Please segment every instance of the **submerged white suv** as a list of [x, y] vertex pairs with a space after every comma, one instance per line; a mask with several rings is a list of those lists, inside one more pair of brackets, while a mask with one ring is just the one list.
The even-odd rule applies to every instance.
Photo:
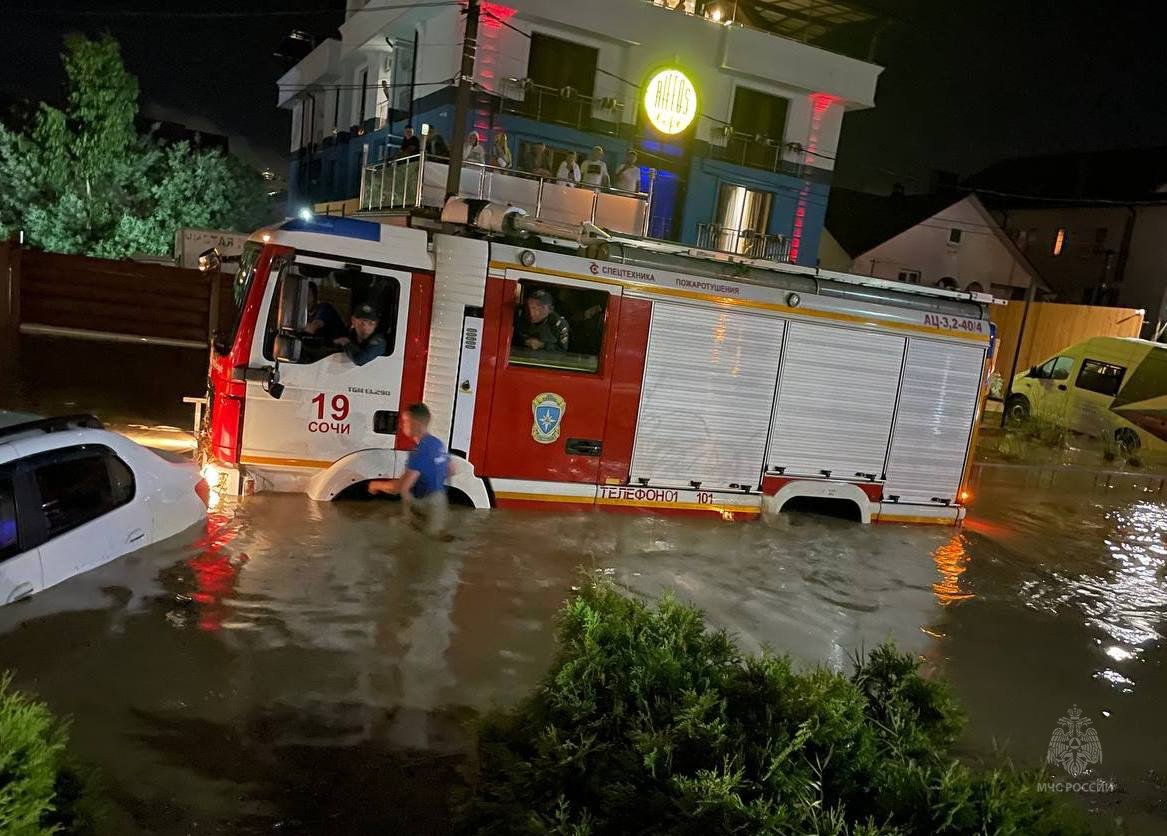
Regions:
[[193, 463], [170, 460], [104, 428], [92, 415], [18, 421], [0, 411], [0, 606], [19, 600], [156, 541], [171, 537], [205, 518], [209, 490]]

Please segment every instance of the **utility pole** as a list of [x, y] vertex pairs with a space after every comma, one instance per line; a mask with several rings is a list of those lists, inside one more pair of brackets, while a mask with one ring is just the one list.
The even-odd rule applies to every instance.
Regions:
[[468, 0], [467, 5], [465, 30], [454, 120], [453, 135], [450, 140], [450, 156], [446, 189], [447, 196], [459, 194], [463, 158], [463, 149], [464, 139], [467, 132], [467, 115], [469, 110], [477, 45], [477, 39], [480, 10], [479, 0]]

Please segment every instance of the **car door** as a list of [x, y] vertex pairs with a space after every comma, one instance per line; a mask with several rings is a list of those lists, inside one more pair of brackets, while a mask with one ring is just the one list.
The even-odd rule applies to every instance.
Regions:
[[19, 495], [21, 486], [19, 476], [14, 467], [0, 468], [0, 605], [11, 603], [39, 591], [44, 586], [39, 551], [36, 547], [29, 547], [27, 534], [22, 538], [20, 528], [21, 519]]
[[37, 505], [30, 529], [39, 544], [44, 588], [49, 587], [77, 574], [90, 570], [146, 544], [151, 540], [152, 519], [144, 501], [135, 501], [137, 490], [133, 470], [109, 448], [99, 444], [83, 444], [30, 456], [26, 461]]
[[1070, 377], [1076, 361], [1075, 357], [1068, 355], [1060, 355], [1050, 359], [1037, 368], [1035, 374], [1031, 373], [1035, 380], [1031, 407], [1033, 415], [1058, 423], [1062, 422], [1066, 417]]
[[[277, 280], [261, 318], [266, 327], [257, 329], [250, 365], [254, 368], [270, 367], [279, 356], [279, 397], [274, 397], [268, 379], [249, 377], [242, 440], [242, 462], [252, 465], [303, 468], [324, 468], [355, 450], [396, 447], [396, 418], [401, 405], [404, 363], [411, 298], [416, 291], [410, 272], [372, 264], [349, 264], [320, 256], [299, 254], [273, 261], [272, 270]], [[291, 340], [286, 336], [304, 330], [309, 286], [347, 322], [351, 310], [366, 302], [379, 313], [378, 332], [386, 337], [386, 354], [358, 367], [333, 341], [310, 338]]]
[[[614, 365], [612, 358], [616, 341], [614, 324], [620, 320], [621, 288], [615, 285], [508, 271], [498, 313], [488, 309], [487, 318], [497, 316], [501, 324], [484, 471], [491, 476], [522, 480], [597, 484], [603, 452], [603, 439]], [[537, 293], [547, 293], [553, 305], [550, 316], [569, 325], [567, 349], [549, 345], [534, 350], [524, 342], [531, 326], [527, 304]]]
[[1093, 436], [1105, 435], [1109, 437], [1115, 420], [1110, 408], [1126, 377], [1127, 369], [1125, 362], [1108, 362], [1087, 356], [1083, 359], [1074, 381], [1069, 413], [1069, 426], [1075, 431]]

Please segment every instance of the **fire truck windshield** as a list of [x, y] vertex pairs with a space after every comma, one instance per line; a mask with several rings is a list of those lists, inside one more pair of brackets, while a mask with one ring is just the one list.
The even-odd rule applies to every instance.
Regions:
[[247, 242], [240, 257], [238, 269], [232, 284], [233, 309], [230, 328], [221, 329], [216, 333], [214, 343], [217, 353], [224, 355], [230, 351], [240, 324], [245, 299], [252, 283], [263, 245], [255, 242]]

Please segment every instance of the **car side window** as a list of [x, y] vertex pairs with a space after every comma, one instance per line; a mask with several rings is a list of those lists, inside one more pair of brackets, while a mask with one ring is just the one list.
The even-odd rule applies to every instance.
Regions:
[[135, 494], [134, 476], [129, 467], [108, 448], [96, 444], [51, 451], [28, 459], [38, 491], [46, 526], [46, 536], [50, 539], [104, 515], [130, 502]]
[[1083, 363], [1075, 384], [1077, 388], [1112, 397], [1118, 393], [1126, 372], [1125, 367], [1093, 360], [1087, 358]]
[[1074, 358], [1067, 356], [1058, 356], [1048, 360], [1036, 369], [1032, 376], [1037, 379], [1054, 380], [1064, 380], [1068, 378], [1074, 363]]
[[11, 476], [0, 476], [0, 562], [20, 553], [16, 512], [15, 493]]
[[1068, 379], [1074, 363], [1074, 358], [1067, 356], [1060, 356], [1054, 359], [1050, 374], [1051, 379], [1057, 381]]

